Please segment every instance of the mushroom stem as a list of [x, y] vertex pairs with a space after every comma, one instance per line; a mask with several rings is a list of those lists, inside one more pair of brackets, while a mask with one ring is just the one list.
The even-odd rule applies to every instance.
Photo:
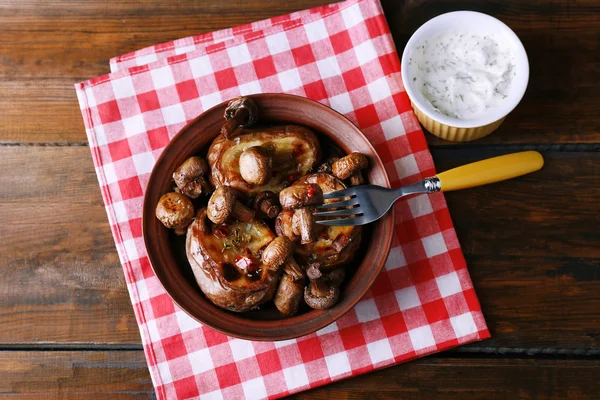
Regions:
[[307, 273], [308, 277], [310, 280], [310, 291], [313, 296], [318, 297], [324, 297], [328, 295], [330, 291], [329, 287], [326, 283], [319, 268], [321, 267], [317, 264], [313, 264], [308, 268]]
[[221, 133], [228, 139], [233, 138], [235, 133], [241, 125], [243, 125], [248, 119], [250, 114], [248, 108], [238, 108], [232, 111], [232, 117], [226, 120], [221, 129]]
[[244, 205], [240, 202], [236, 200], [231, 215], [235, 219], [244, 222], [248, 222], [252, 220], [254, 216], [254, 211]]
[[304, 278], [304, 272], [302, 268], [300, 266], [294, 259], [294, 258], [290, 256], [285, 262], [283, 266], [283, 268], [284, 272], [288, 275], [295, 281], [296, 281], [300, 280]]
[[278, 216], [281, 211], [281, 207], [279, 205], [278, 196], [274, 193], [270, 191], [265, 191], [258, 193], [254, 201], [254, 208], [257, 215], [269, 218], [274, 218]]
[[314, 225], [314, 217], [310, 209], [306, 207], [300, 208], [294, 211], [293, 221], [294, 233], [299, 236], [300, 236], [302, 244], [306, 244], [311, 243], [315, 241], [316, 237], [315, 233], [313, 229]]
[[277, 199], [267, 198], [269, 199], [264, 199], [260, 204], [260, 211], [264, 213], [267, 217], [271, 218], [275, 218], [279, 213], [281, 209], [277, 203]]

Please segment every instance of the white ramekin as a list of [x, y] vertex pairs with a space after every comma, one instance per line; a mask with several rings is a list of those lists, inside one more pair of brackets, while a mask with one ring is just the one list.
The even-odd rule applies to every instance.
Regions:
[[[426, 130], [443, 139], [461, 142], [474, 140], [488, 135], [498, 128], [505, 118], [517, 105], [524, 95], [529, 79], [529, 65], [527, 55], [521, 42], [514, 32], [504, 23], [493, 17], [482, 13], [470, 11], [458, 11], [443, 14], [430, 20], [420, 27], [411, 37], [405, 47], [402, 57], [402, 77], [403, 83], [417, 117]], [[501, 36], [510, 47], [514, 55], [517, 74], [511, 85], [510, 93], [501, 106], [490, 110], [485, 116], [475, 119], [465, 120], [447, 116], [435, 110], [423, 97], [419, 90], [414, 87], [413, 77], [408, 66], [414, 50], [421, 42], [442, 32], [454, 29], [465, 29], [480, 34], [493, 34]]]

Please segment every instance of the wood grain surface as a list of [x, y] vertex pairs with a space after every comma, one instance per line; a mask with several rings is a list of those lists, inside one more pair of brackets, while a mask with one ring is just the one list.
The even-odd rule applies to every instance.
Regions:
[[[8, 143], [29, 142], [86, 142], [86, 137], [73, 86], [77, 82], [110, 72], [107, 62], [111, 57], [177, 38], [230, 27], [327, 3], [323, 0], [186, 1], [142, 2], [135, 0], [120, 0], [116, 2], [101, 0], [80, 2], [65, 0], [54, 1], [34, 0], [16, 2], [0, 1], [1, 44], [0, 75], [0, 142]], [[483, 11], [501, 19], [519, 35], [529, 55], [531, 74], [528, 90], [522, 102], [495, 134], [476, 143], [596, 143], [600, 141], [600, 82], [597, 71], [600, 64], [598, 21], [600, 3], [594, 0], [580, 0], [575, 4], [567, 0], [538, 1], [530, 0], [507, 2], [503, 0], [454, 2], [450, 1], [413, 1], [381, 0], [399, 53], [410, 36], [422, 23], [443, 12], [468, 9]], [[437, 145], [448, 144], [431, 136], [430, 142]]]
[[[543, 152], [547, 165], [538, 173], [512, 181], [445, 195], [493, 339], [299, 394], [297, 399], [514, 399], [598, 399], [600, 368], [600, 137], [600, 2], [593, 0], [505, 1], [381, 0], [399, 53], [410, 35], [429, 18], [453, 10], [477, 10], [499, 17], [517, 33], [528, 52], [531, 74], [526, 96], [497, 132], [477, 142], [456, 145], [427, 135], [438, 170], [444, 170], [467, 162], [532, 148]], [[324, 0], [138, 1], [0, 0], [0, 269], [0, 398], [37, 399], [154, 399], [136, 323], [99, 190], [73, 86], [77, 82], [109, 72], [108, 62], [111, 57], [164, 41], [225, 28], [328, 3]]]
[[[293, 396], [294, 399], [373, 399], [373, 393], [377, 393], [377, 399], [436, 399], [443, 400], [460, 398], [462, 400], [481, 399], [493, 400], [498, 399], [523, 398], [540, 400], [595, 399], [600, 387], [596, 374], [600, 366], [600, 361], [513, 359], [482, 359], [468, 360], [449, 358], [441, 356], [431, 356], [413, 362], [373, 372], [367, 375], [335, 383]], [[94, 352], [68, 351], [64, 352], [11, 352], [0, 355], [4, 361], [0, 366], [0, 394], [21, 400], [54, 397], [65, 399], [151, 399], [155, 397], [142, 352]]]

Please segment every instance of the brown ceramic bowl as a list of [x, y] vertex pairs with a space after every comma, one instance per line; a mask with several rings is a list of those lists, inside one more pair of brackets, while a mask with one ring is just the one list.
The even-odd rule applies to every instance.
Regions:
[[[161, 195], [173, 189], [172, 174], [184, 160], [193, 155], [205, 155], [210, 143], [219, 133], [227, 101], [203, 113], [188, 124], [176, 135], [160, 156], [151, 174], [145, 195], [143, 210], [143, 231], [146, 248], [153, 270], [168, 294], [179, 307], [201, 323], [228, 335], [245, 339], [271, 341], [290, 339], [310, 334], [330, 324], [348, 312], [365, 294], [383, 267], [391, 245], [394, 222], [393, 213], [389, 213], [382, 219], [365, 227], [362, 249], [355, 262], [347, 267], [348, 275], [343, 285], [340, 300], [336, 306], [327, 310], [313, 310], [307, 307], [301, 310], [298, 315], [284, 318], [270, 302], [257, 310], [245, 313], [233, 313], [213, 305], [203, 294], [196, 283], [185, 254], [184, 238], [178, 237], [164, 227], [154, 216], [155, 207]], [[357, 127], [339, 113], [317, 102], [301, 97], [282, 94], [260, 94], [251, 96], [259, 106], [261, 114], [260, 120], [270, 123], [293, 123], [309, 127], [316, 131], [321, 142], [331, 142], [346, 153], [357, 151], [368, 155], [370, 162], [367, 179], [372, 184], [389, 187], [389, 181], [383, 163], [370, 143]]]

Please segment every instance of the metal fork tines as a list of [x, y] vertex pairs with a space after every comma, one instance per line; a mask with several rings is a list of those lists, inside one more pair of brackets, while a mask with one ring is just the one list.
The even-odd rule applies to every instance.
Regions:
[[439, 180], [435, 178], [429, 178], [417, 183], [396, 190], [374, 185], [363, 185], [324, 194], [324, 199], [331, 201], [318, 207], [313, 216], [325, 219], [316, 220], [318, 224], [334, 226], [348, 226], [363, 225], [377, 220], [387, 213], [396, 200], [406, 195], [418, 193], [431, 193], [439, 190]]

